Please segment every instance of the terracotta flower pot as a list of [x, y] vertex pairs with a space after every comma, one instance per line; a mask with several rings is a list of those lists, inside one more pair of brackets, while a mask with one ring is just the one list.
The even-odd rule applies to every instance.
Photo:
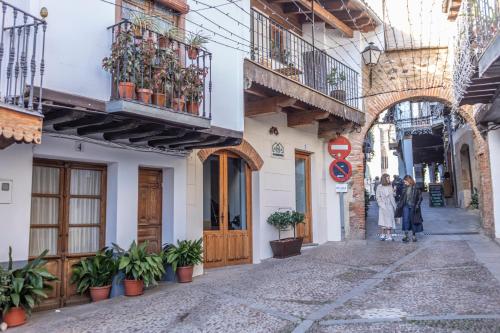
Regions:
[[7, 324], [9, 328], [22, 325], [26, 323], [26, 313], [24, 309], [20, 307], [11, 307], [8, 312], [4, 315], [3, 320]]
[[137, 89], [137, 99], [142, 102], [146, 104], [151, 104], [151, 97], [153, 93], [151, 89], [149, 89], [139, 88], [141, 89]]
[[158, 47], [161, 49], [165, 49], [169, 48], [171, 44], [171, 40], [167, 37], [163, 36], [160, 36], [158, 39]]
[[302, 254], [301, 253], [301, 249], [303, 240], [302, 236], [297, 238], [287, 238], [279, 240], [270, 241], [271, 246], [274, 258], [278, 258], [280, 259], [298, 255]]
[[198, 57], [199, 51], [199, 49], [194, 47], [190, 47], [188, 50], [188, 58], [192, 60], [194, 60]]
[[125, 296], [138, 296], [143, 294], [144, 288], [144, 284], [143, 280], [133, 280], [125, 279], [124, 282]]
[[93, 302], [95, 302], [103, 300], [108, 299], [110, 294], [111, 289], [111, 285], [107, 286], [99, 287], [90, 287], [90, 295]]
[[166, 105], [166, 94], [158, 93], [153, 93], [152, 97], [153, 103], [154, 104], [158, 106], [165, 107]]
[[131, 82], [119, 82], [118, 91], [119, 89], [119, 94], [120, 98], [125, 99], [132, 99], [134, 98], [135, 84]]
[[196, 102], [187, 101], [187, 109], [188, 113], [195, 115], [199, 115], [199, 111], [200, 103]]
[[180, 283], [185, 283], [192, 282], [193, 278], [193, 272], [194, 266], [185, 266], [183, 267], [177, 267], [177, 271], [176, 271], [179, 284]]
[[173, 98], [172, 101], [172, 109], [174, 109], [176, 111], [184, 111], [185, 102], [184, 97], [180, 98]]

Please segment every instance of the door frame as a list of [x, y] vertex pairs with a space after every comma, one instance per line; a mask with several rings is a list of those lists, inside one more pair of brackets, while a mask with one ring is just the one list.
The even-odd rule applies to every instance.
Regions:
[[[204, 268], [211, 268], [251, 263], [253, 262], [253, 243], [252, 208], [252, 171], [244, 158], [233, 152], [226, 150], [220, 150], [210, 155], [219, 155], [219, 199], [221, 203], [219, 211], [220, 230], [203, 230], [203, 236], [211, 234], [219, 235], [222, 234], [223, 242], [223, 257], [222, 261], [215, 263], [203, 263]], [[228, 242], [227, 240], [230, 233], [242, 233], [242, 230], [228, 230], [228, 195], [227, 191], [228, 187], [227, 166], [227, 158], [230, 157], [241, 159], [245, 164], [246, 207], [246, 212], [247, 226], [246, 231], [248, 235], [248, 241], [249, 255], [248, 259], [229, 261], [227, 260], [228, 250]]]
[[[163, 169], [159, 168], [157, 168], [143, 167], [139, 166], [138, 171], [138, 191], [140, 191], [140, 174], [141, 170], [159, 172], [160, 176], [160, 191], [161, 197], [159, 215], [160, 213], [159, 239], [160, 237], [160, 249], [162, 249], [163, 245], [163, 233], [162, 235], [163, 229]], [[139, 228], [140, 198], [138, 194], [137, 217], [137, 243], [139, 243]]]
[[306, 209], [308, 220], [307, 228], [309, 233], [309, 238], [310, 238], [308, 242], [304, 241], [303, 243], [308, 244], [313, 243], [313, 230], [312, 226], [313, 222], [312, 214], [313, 216], [312, 207], [312, 201], [311, 178], [312, 173], [311, 162], [311, 157], [312, 153], [305, 151], [296, 149], [294, 156], [294, 164], [297, 158], [305, 160], [305, 179], [306, 201]]

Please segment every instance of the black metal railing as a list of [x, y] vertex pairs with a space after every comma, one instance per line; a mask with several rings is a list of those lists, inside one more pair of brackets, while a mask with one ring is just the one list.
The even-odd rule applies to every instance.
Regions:
[[266, 67], [300, 83], [332, 97], [354, 108], [359, 108], [358, 101], [358, 73], [349, 67], [335, 59], [324, 51], [314, 46], [296, 34], [286, 29], [274, 21], [255, 10], [251, 10], [251, 59]]
[[495, 36], [500, 30], [500, 4], [498, 0], [475, 0], [469, 2], [469, 8], [470, 14], [469, 18], [470, 20], [472, 37], [475, 44], [476, 55], [479, 57], [493, 40]]
[[126, 19], [108, 28], [112, 35], [112, 45], [111, 54], [103, 60], [103, 68], [111, 73], [113, 78], [111, 99], [121, 99], [134, 100], [138, 102], [163, 108], [167, 108], [179, 112], [184, 112], [211, 119], [211, 66], [212, 54], [201, 47], [196, 48], [189, 45], [176, 38], [171, 38], [158, 32], [137, 26]]
[[[34, 86], [39, 83], [39, 93], [38, 100], [41, 101], [42, 95], [43, 78], [45, 69], [44, 55], [45, 49], [45, 37], [47, 26], [46, 21], [36, 17], [4, 1], [0, 1], [2, 10], [1, 17], [0, 50], [0, 100], [5, 103], [32, 110], [34, 109]], [[40, 113], [42, 109], [42, 104], [38, 102], [37, 109]]]

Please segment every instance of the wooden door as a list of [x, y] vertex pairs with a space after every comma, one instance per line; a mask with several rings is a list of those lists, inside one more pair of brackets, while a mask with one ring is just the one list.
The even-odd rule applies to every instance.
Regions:
[[138, 244], [148, 240], [148, 250], [151, 252], [160, 252], [162, 248], [162, 171], [160, 170], [140, 168], [139, 173], [138, 218]]
[[296, 150], [295, 157], [295, 178], [296, 200], [296, 211], [303, 213], [305, 216], [304, 224], [299, 224], [297, 228], [297, 236], [304, 238], [303, 243], [312, 243], [312, 223], [311, 200], [311, 161], [310, 154]]
[[227, 152], [222, 152], [211, 156], [205, 161], [203, 178], [204, 182], [204, 210], [203, 214], [204, 220], [204, 262], [206, 268], [247, 263], [251, 263], [252, 259], [251, 240], [251, 172], [246, 162], [234, 154]]
[[29, 254], [31, 260], [46, 249], [49, 250], [46, 258], [48, 262], [46, 268], [60, 280], [52, 283], [54, 288], [47, 299], [40, 305], [38, 309], [46, 309], [60, 307], [65, 305], [89, 301], [88, 297], [77, 295], [75, 286], [69, 283], [71, 277], [72, 265], [85, 257], [91, 256], [104, 245], [105, 235], [105, 220], [106, 166], [47, 160], [35, 159], [33, 168], [31, 214]]

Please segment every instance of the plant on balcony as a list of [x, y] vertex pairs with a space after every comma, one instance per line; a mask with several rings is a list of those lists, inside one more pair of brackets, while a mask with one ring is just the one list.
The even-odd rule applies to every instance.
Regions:
[[142, 12], [138, 11], [130, 11], [130, 20], [132, 24], [132, 29], [134, 36], [138, 39], [142, 39], [146, 31], [157, 32], [160, 30], [157, 20], [153, 17]]
[[346, 98], [346, 94], [345, 90], [341, 89], [339, 89], [340, 86], [346, 79], [345, 73], [340, 71], [336, 68], [332, 68], [330, 72], [327, 76], [326, 78], [326, 82], [333, 88], [330, 92], [330, 96], [340, 101], [345, 102]]
[[135, 50], [133, 34], [128, 30], [122, 30], [117, 33], [116, 39], [111, 48], [111, 54], [102, 60], [102, 65], [103, 69], [110, 73], [118, 86], [119, 97], [125, 99], [133, 99], [135, 90], [135, 74], [137, 71], [139, 62]]
[[83, 294], [90, 290], [91, 299], [95, 302], [109, 298], [111, 288], [112, 280], [118, 269], [117, 262], [114, 256], [113, 249], [105, 248], [96, 253], [96, 255], [88, 258], [83, 259], [79, 262], [73, 265], [72, 270], [71, 283], [76, 285], [78, 293]]
[[202, 46], [206, 44], [210, 41], [209, 37], [206, 36], [200, 31], [196, 33], [190, 33], [186, 40], [186, 42], [189, 46], [188, 51], [188, 55], [189, 59], [194, 60], [198, 57], [199, 52]]
[[166, 106], [169, 98], [172, 97], [175, 80], [175, 73], [181, 69], [178, 57], [172, 49], [165, 49], [163, 50], [159, 50], [158, 56], [156, 60], [157, 64], [155, 67], [153, 77], [153, 104], [160, 106]]
[[45, 291], [53, 289], [47, 282], [56, 281], [56, 277], [49, 273], [44, 267], [47, 262], [42, 258], [47, 254], [48, 250], [46, 250], [35, 259], [19, 269], [13, 269], [12, 252], [9, 246], [9, 261], [7, 270], [3, 270], [0, 266], [0, 307], [3, 312], [3, 319], [9, 327], [19, 326], [26, 322], [26, 315], [29, 315], [35, 306], [40, 303], [43, 299], [48, 297]]
[[164, 273], [164, 269], [162, 256], [158, 254], [149, 254], [147, 251], [148, 241], [138, 245], [134, 240], [127, 251], [113, 243], [114, 248], [118, 254], [119, 258], [119, 264], [118, 269], [125, 274], [124, 285], [126, 296], [137, 296], [143, 293], [144, 286], [156, 285], [158, 280], [161, 278]]
[[[296, 226], [301, 223], [304, 223], [304, 214], [294, 211], [289, 211], [283, 212], [277, 211], [268, 216], [267, 222], [278, 230], [279, 238], [278, 240], [269, 241], [270, 243], [274, 258], [284, 258], [292, 256], [299, 255], [303, 241], [303, 237], [296, 237]], [[281, 237], [281, 232], [289, 229], [291, 226], [294, 231], [294, 237], [291, 237], [283, 239]]]
[[138, 46], [137, 53], [139, 64], [137, 67], [136, 77], [137, 87], [137, 94], [138, 100], [144, 103], [149, 104], [151, 103], [152, 90], [153, 86], [153, 74], [154, 64], [156, 56], [156, 49], [155, 45], [153, 41], [149, 39], [144, 39], [146, 40], [142, 40]]
[[192, 279], [194, 266], [201, 263], [203, 259], [203, 253], [202, 238], [194, 241], [192, 240], [186, 240], [178, 241], [177, 245], [171, 245], [166, 249], [165, 256], [164, 254], [167, 263], [172, 265], [173, 270], [177, 273], [177, 278], [180, 283], [192, 282]]
[[195, 115], [199, 115], [199, 108], [200, 104], [203, 100], [204, 96], [204, 79], [208, 72], [207, 68], [201, 68], [193, 64], [184, 69], [183, 74], [185, 84], [184, 89], [184, 94], [187, 104], [187, 108], [188, 112]]
[[176, 27], [175, 26], [171, 26], [162, 33], [158, 38], [158, 45], [160, 49], [165, 49], [169, 48], [172, 42], [172, 41], [181, 39], [181, 34], [180, 30]]

